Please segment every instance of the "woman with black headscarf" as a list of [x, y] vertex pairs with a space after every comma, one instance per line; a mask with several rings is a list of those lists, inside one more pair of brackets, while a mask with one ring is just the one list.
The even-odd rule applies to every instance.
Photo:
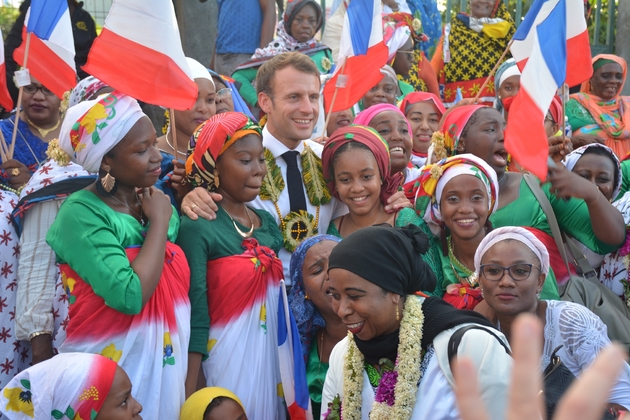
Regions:
[[507, 341], [483, 316], [470, 311], [458, 310], [438, 298], [419, 296], [417, 292], [435, 288], [435, 275], [421, 257], [430, 244], [427, 236], [417, 227], [411, 225], [403, 228], [377, 226], [364, 228], [350, 235], [334, 248], [329, 258], [329, 286], [335, 310], [349, 330], [348, 336], [333, 349], [322, 397], [322, 419], [331, 418], [341, 410], [345, 419], [397, 419], [460, 419], [453, 390], [454, 384], [448, 356], [449, 340], [456, 330], [468, 325], [475, 325], [481, 328], [467, 331], [452, 355], [467, 356], [473, 360], [478, 370], [481, 393], [492, 419], [504, 419], [512, 361], [505, 348]]

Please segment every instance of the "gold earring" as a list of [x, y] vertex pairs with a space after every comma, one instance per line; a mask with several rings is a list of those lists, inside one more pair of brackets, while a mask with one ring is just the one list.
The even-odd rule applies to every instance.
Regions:
[[396, 305], [396, 320], [399, 321], [400, 319], [399, 308], [397, 304]]
[[105, 191], [109, 193], [113, 188], [117, 179], [111, 175], [109, 170], [107, 170], [107, 174], [102, 178], [101, 179], [101, 183]]
[[304, 298], [305, 296], [305, 300], [310, 300], [310, 298], [305, 292]]

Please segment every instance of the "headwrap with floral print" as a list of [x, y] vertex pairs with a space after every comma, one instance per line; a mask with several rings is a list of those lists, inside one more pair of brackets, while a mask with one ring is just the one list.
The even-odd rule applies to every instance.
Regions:
[[66, 165], [70, 159], [84, 168], [88, 172], [97, 173], [100, 168], [102, 158], [118, 144], [144, 114], [136, 100], [118, 91], [110, 93], [94, 100], [82, 102], [68, 109], [61, 127], [58, 142], [52, 141], [47, 154], [61, 165]]
[[198, 127], [193, 134], [189, 143], [188, 156], [185, 167], [189, 181], [196, 187], [200, 186], [212, 192], [219, 186], [216, 175], [216, 161], [220, 155], [238, 140], [249, 134], [262, 135], [262, 131], [260, 127], [244, 114], [235, 112], [227, 112], [213, 116]]
[[497, 209], [499, 189], [496, 173], [485, 161], [471, 154], [463, 154], [444, 159], [434, 164], [426, 166], [419, 180], [420, 186], [418, 189], [416, 198], [421, 195], [426, 196], [430, 196], [431, 200], [424, 216], [425, 221], [439, 225], [443, 222], [440, 207], [440, 203], [444, 187], [452, 179], [460, 175], [471, 175], [476, 177], [481, 180], [485, 187], [488, 197], [488, 217]]
[[81, 419], [88, 420], [96, 418], [109, 392], [115, 376], [117, 363], [101, 355], [82, 353], [65, 353], [57, 355], [53, 358], [37, 364], [16, 375], [0, 392], [0, 412], [10, 420], [45, 419]]

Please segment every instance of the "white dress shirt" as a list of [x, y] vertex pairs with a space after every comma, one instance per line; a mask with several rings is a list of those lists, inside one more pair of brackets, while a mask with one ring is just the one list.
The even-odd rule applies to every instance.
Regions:
[[[289, 194], [286, 180], [287, 174], [287, 165], [281, 155], [286, 152], [291, 150], [272, 135], [265, 126], [263, 130], [263, 146], [272, 153], [281, 172], [283, 179], [285, 179], [285, 187], [281, 193], [277, 204], [284, 218], [290, 211], [290, 205]], [[318, 234], [325, 234], [332, 220], [349, 212], [347, 207], [338, 200], [332, 197], [331, 201], [327, 204], [320, 206], [318, 226]], [[273, 202], [269, 200], [263, 200], [258, 197], [250, 203], [252, 207], [265, 210], [271, 214], [275, 219], [277, 224], [280, 225], [280, 218]], [[286, 284], [291, 286], [291, 280], [289, 271], [290, 265], [291, 253], [283, 247], [278, 255], [283, 265], [285, 280]], [[306, 143], [320, 158], [323, 148], [323, 146], [310, 140], [304, 140], [293, 150], [297, 151], [301, 154]], [[315, 217], [317, 213], [317, 206], [311, 204], [304, 188], [307, 206], [307, 212]], [[303, 170], [300, 159], [297, 160], [300, 173]]]

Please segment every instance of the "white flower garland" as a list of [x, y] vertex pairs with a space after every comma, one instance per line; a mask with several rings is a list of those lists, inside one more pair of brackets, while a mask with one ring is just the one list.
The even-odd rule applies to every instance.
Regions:
[[[421, 345], [424, 317], [420, 298], [413, 296], [407, 296], [400, 328], [399, 337], [398, 356], [395, 371], [399, 374], [395, 388], [395, 401], [393, 406], [374, 401], [370, 415], [370, 420], [403, 420], [410, 419], [415, 404], [418, 389], [417, 385], [421, 377]], [[344, 420], [360, 420], [361, 416], [364, 358], [355, 343], [353, 334], [348, 331], [348, 350], [346, 354], [344, 365], [344, 377], [342, 409]]]

